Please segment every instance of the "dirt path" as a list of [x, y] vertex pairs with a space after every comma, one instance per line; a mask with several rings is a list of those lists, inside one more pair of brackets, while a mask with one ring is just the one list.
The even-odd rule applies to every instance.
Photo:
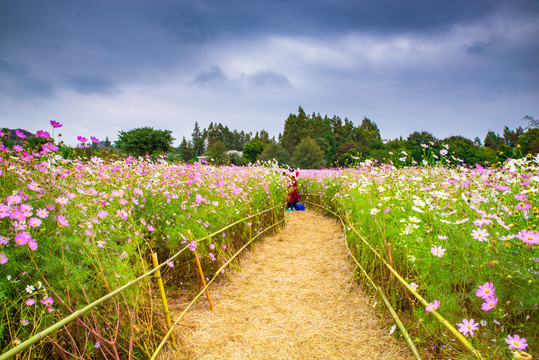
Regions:
[[347, 260], [347, 251], [342, 240], [342, 233], [335, 221], [324, 217], [315, 211], [286, 212], [288, 226], [280, 235], [264, 239], [242, 261], [242, 270], [233, 275], [230, 282], [211, 291], [215, 305], [215, 313], [199, 308], [189, 312], [185, 318], [176, 335], [183, 348], [177, 352], [166, 354], [167, 359], [394, 359], [412, 359], [409, 350], [389, 336], [389, 330], [379, 328], [380, 323], [366, 297], [358, 286], [349, 281], [353, 268]]

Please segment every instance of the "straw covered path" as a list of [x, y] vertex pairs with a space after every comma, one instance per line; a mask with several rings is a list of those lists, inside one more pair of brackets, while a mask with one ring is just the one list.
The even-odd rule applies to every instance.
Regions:
[[164, 353], [162, 359], [401, 359], [412, 359], [411, 355], [406, 345], [396, 342], [389, 334], [388, 329], [380, 329], [380, 323], [362, 290], [350, 280], [353, 269], [348, 260], [342, 232], [335, 221], [325, 217], [313, 210], [302, 212], [287, 212], [287, 227], [276, 236], [266, 238], [256, 245], [241, 261], [241, 271], [231, 275], [231, 279], [221, 286], [213, 287], [211, 293], [215, 306], [214, 314], [201, 306], [187, 313], [175, 334], [180, 347], [179, 351]]

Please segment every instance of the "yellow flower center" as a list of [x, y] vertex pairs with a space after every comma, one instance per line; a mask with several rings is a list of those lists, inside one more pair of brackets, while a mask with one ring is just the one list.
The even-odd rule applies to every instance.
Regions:
[[484, 291], [485, 293], [489, 293], [489, 289], [485, 289]]
[[466, 327], [469, 329], [471, 329], [471, 326], [469, 325]]
[[528, 236], [527, 239], [529, 240], [533, 240], [533, 237], [532, 236]]

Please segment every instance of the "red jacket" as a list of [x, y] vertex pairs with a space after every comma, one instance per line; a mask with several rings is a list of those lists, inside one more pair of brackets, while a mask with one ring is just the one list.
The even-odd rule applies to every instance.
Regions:
[[[291, 175], [289, 175], [293, 182], [291, 186], [291, 192], [289, 193], [288, 202], [295, 202], [299, 201], [299, 196], [297, 180], [295, 176]], [[299, 172], [296, 172], [296, 176], [299, 176]]]

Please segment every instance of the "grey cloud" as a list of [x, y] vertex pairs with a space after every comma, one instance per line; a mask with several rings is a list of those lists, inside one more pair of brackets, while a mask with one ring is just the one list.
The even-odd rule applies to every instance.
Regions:
[[81, 94], [87, 95], [94, 94], [110, 94], [115, 90], [115, 86], [113, 82], [105, 78], [99, 76], [91, 75], [80, 75], [73, 78], [69, 80], [69, 84], [73, 89]]
[[207, 70], [201, 72], [197, 74], [192, 82], [193, 84], [206, 85], [221, 86], [226, 84], [229, 80], [220, 67], [213, 65]]
[[261, 87], [265, 88], [269, 87], [286, 88], [291, 87], [291, 84], [287, 77], [283, 74], [282, 74], [267, 70], [263, 71], [259, 71], [253, 74], [247, 76], [247, 80], [250, 85], [256, 87]]
[[207, 70], [198, 73], [190, 84], [205, 86], [209, 86], [221, 90], [234, 90], [238, 91], [247, 87], [264, 89], [271, 88], [290, 88], [291, 84], [287, 77], [283, 74], [277, 73], [270, 70], [262, 70], [251, 73], [245, 73], [237, 78], [232, 78], [226, 75], [222, 69], [218, 66], [214, 65]]

